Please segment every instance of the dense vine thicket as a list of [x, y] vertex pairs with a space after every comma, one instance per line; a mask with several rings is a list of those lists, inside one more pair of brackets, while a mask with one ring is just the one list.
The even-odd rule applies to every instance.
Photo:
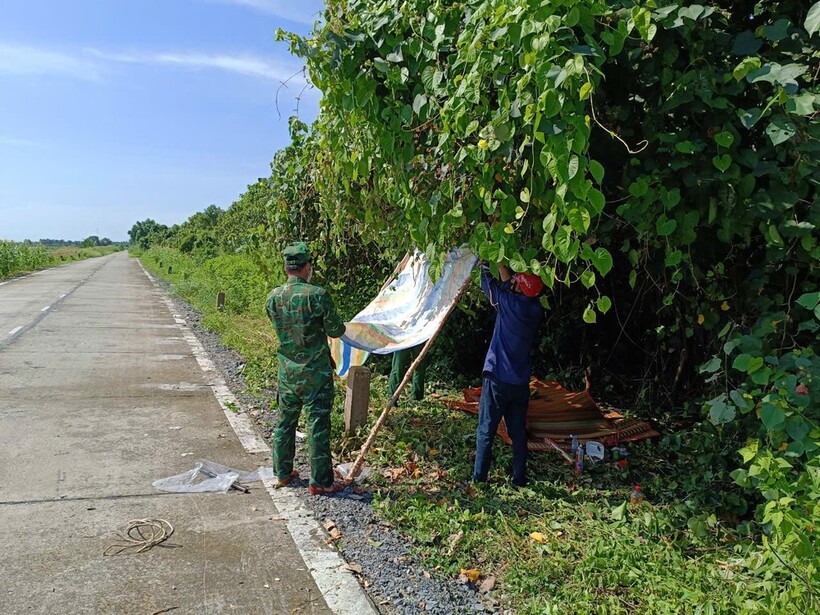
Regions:
[[816, 526], [820, 518], [820, 412], [820, 362], [814, 349], [820, 318], [818, 226], [820, 222], [818, 93], [820, 2], [640, 2], [500, 0], [329, 0], [323, 21], [309, 37], [279, 33], [306, 62], [313, 82], [323, 93], [320, 116], [312, 127], [292, 119], [292, 144], [275, 155], [271, 177], [254, 185], [229, 210], [170, 229], [144, 223], [132, 230], [132, 242], [153, 236], [184, 250], [244, 250], [264, 267], [289, 238], [306, 238], [325, 260], [321, 264], [343, 297], [346, 285], [373, 290], [386, 265], [416, 245], [435, 258], [453, 244], [467, 242], [485, 259], [540, 274], [550, 290], [545, 300], [551, 316], [539, 350], [539, 365], [555, 371], [597, 366], [597, 382], [624, 399], [692, 428], [700, 449], [693, 466], [714, 506], [757, 519], [745, 529], [761, 533], [766, 561], [792, 570], [809, 591], [818, 574], [815, 552]]

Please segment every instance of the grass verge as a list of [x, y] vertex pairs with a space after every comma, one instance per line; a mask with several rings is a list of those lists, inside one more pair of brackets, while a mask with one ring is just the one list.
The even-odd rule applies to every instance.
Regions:
[[[476, 418], [448, 408], [443, 399], [456, 393], [441, 382], [427, 386], [437, 391], [421, 402], [404, 401], [390, 416], [368, 460], [373, 470], [374, 507], [381, 518], [410, 540], [424, 566], [453, 579], [463, 571], [478, 575], [477, 585], [495, 587], [493, 594], [501, 604], [521, 614], [582, 613], [620, 614], [633, 613], [803, 613], [811, 611], [812, 585], [774, 563], [757, 528], [736, 514], [725, 514], [727, 500], [742, 514], [744, 506], [721, 467], [736, 446], [723, 439], [726, 450], [714, 450], [714, 437], [692, 430], [633, 446], [626, 469], [599, 463], [577, 478], [558, 457], [547, 452], [530, 456], [530, 487], [515, 490], [507, 481], [505, 469], [511, 464], [510, 449], [497, 439], [495, 468], [489, 485], [470, 484]], [[175, 292], [202, 313], [204, 325], [218, 333], [225, 345], [235, 349], [247, 360], [245, 374], [251, 391], [275, 386], [275, 336], [262, 308], [268, 285], [255, 281], [245, 310], [216, 310], [216, 293], [230, 283], [207, 274], [209, 265], [161, 248], [142, 255], [145, 267], [170, 282]], [[370, 427], [351, 437], [333, 438], [335, 460], [351, 461]], [[372, 383], [370, 424], [387, 401], [385, 376], [375, 375]], [[332, 418], [333, 434], [342, 434], [344, 386], [338, 382]], [[636, 482], [642, 485], [647, 501], [630, 506], [629, 493]], [[242, 270], [242, 262], [231, 260], [221, 264]]]

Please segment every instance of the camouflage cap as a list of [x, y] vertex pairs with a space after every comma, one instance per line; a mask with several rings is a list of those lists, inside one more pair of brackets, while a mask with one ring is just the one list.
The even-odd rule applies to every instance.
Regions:
[[283, 254], [285, 265], [301, 265], [305, 263], [311, 262], [311, 256], [307, 244], [303, 242], [294, 242], [284, 249]]

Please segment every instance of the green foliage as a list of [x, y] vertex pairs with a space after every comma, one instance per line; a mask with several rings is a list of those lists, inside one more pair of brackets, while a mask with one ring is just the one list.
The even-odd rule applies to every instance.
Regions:
[[244, 255], [221, 255], [205, 261], [198, 272], [210, 282], [215, 288], [225, 292], [226, 296], [224, 309], [229, 312], [263, 314], [265, 299], [272, 287], [272, 281], [266, 278], [254, 263]]
[[710, 4], [609, 2], [537, 3], [521, 0], [349, 2], [330, 2], [324, 21], [309, 39], [279, 32], [307, 62], [314, 82], [323, 91], [323, 110], [316, 127], [325, 174], [320, 193], [330, 222], [348, 230], [351, 224], [378, 246], [408, 248], [417, 244], [433, 257], [454, 243], [468, 242], [482, 258], [539, 274], [553, 292], [554, 328], [577, 331], [578, 318], [592, 326], [600, 344], [611, 330], [624, 332], [623, 313], [631, 315], [638, 348], [658, 348], [642, 366], [667, 392], [667, 399], [703, 397], [708, 418], [758, 443], [753, 455], [747, 447], [737, 481], [758, 492], [757, 518], [774, 549], [810, 578], [815, 574], [813, 529], [820, 520], [817, 505], [817, 399], [817, 362], [811, 347], [818, 328], [811, 303], [819, 281], [818, 121], [818, 7], [799, 2]]
[[150, 218], [143, 221], [136, 222], [128, 232], [132, 248], [139, 250], [146, 250], [154, 243], [161, 241], [167, 235], [168, 227], [160, 224]]
[[0, 240], [0, 279], [16, 274], [46, 267], [52, 264], [52, 258], [48, 249], [41, 245], [28, 242], [19, 243], [10, 241]]

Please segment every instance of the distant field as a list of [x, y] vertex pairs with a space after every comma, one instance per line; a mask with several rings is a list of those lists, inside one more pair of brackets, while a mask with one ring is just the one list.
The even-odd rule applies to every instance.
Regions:
[[0, 240], [0, 279], [6, 278], [19, 274], [44, 268], [62, 263], [107, 255], [123, 249], [119, 246], [114, 245], [82, 248], [70, 246], [50, 249], [40, 244], [30, 243], [23, 243]]
[[64, 247], [51, 249], [50, 253], [54, 261], [58, 262], [62, 262], [74, 260], [82, 260], [95, 257], [104, 256], [121, 250], [122, 248], [118, 246], [110, 245], [112, 246], [103, 246], [82, 248], [78, 247]]

